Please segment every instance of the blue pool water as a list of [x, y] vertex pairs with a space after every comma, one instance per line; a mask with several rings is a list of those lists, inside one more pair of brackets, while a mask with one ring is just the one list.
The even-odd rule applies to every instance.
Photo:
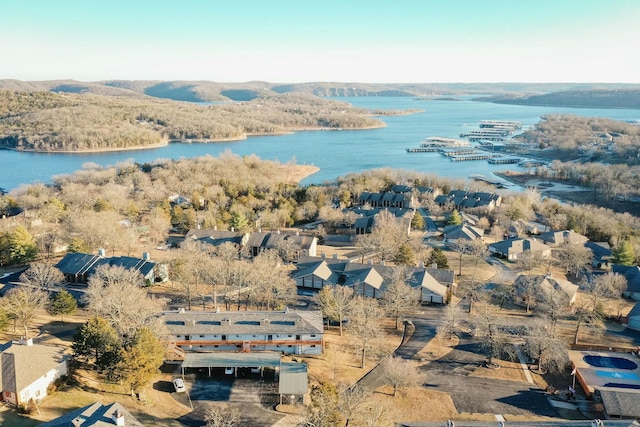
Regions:
[[634, 362], [630, 360], [624, 358], [592, 355], [588, 355], [583, 357], [584, 362], [585, 362], [592, 366], [602, 368], [620, 369], [629, 370], [634, 370], [638, 368], [638, 365]]
[[632, 372], [617, 372], [605, 371], [595, 370], [596, 374], [601, 377], [620, 379], [631, 380], [640, 380], [640, 377], [636, 374]]

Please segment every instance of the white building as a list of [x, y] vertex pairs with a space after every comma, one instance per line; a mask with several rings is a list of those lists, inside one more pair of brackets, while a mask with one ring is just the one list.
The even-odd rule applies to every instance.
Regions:
[[47, 395], [47, 389], [54, 381], [67, 373], [67, 358], [64, 354], [64, 349], [52, 346], [33, 344], [31, 340], [16, 342], [8, 342], [0, 347], [0, 382], [2, 394], [0, 400], [16, 405], [27, 405], [31, 399], [39, 401]]
[[169, 347], [175, 346], [186, 352], [250, 352], [273, 351], [289, 354], [321, 354], [323, 346], [323, 321], [322, 312], [318, 310], [302, 311], [287, 310], [283, 311], [240, 311], [218, 312], [209, 311], [185, 312], [166, 312], [161, 315], [169, 335]]

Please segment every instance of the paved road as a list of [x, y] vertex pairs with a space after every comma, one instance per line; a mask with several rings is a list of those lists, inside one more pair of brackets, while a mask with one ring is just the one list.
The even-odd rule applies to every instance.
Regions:
[[517, 277], [519, 273], [512, 269], [507, 267], [501, 262], [493, 256], [488, 256], [486, 260], [496, 271], [496, 273], [488, 282], [492, 284], [496, 284], [513, 283]]
[[[417, 353], [422, 350], [432, 338], [436, 336], [437, 326], [441, 321], [443, 311], [444, 307], [435, 305], [422, 307], [420, 312], [415, 315], [410, 317], [405, 324], [405, 338], [403, 342], [393, 354], [406, 359], [414, 359]], [[368, 373], [360, 379], [358, 383], [371, 391], [373, 391], [384, 384], [380, 369], [377, 365]]]
[[[469, 413], [517, 414], [557, 417], [558, 413], [549, 403], [543, 391], [526, 382], [498, 380], [472, 376], [473, 372], [484, 364], [486, 358], [476, 342], [468, 334], [460, 337], [460, 342], [451, 352], [439, 359], [420, 366], [421, 381], [425, 387], [450, 394], [458, 412]], [[445, 307], [424, 307], [421, 313], [411, 318], [407, 326], [410, 337], [396, 350], [395, 354], [406, 359], [414, 359], [416, 355], [435, 335]], [[376, 367], [360, 380], [360, 384], [373, 391], [384, 384], [378, 367]]]

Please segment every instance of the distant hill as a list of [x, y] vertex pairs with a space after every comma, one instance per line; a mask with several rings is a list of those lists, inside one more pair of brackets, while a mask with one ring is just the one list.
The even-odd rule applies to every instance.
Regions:
[[[418, 97], [426, 99], [447, 96], [467, 94], [476, 95], [499, 95], [494, 98], [482, 98], [481, 101], [512, 103], [524, 103], [524, 99], [531, 99], [535, 102], [544, 102], [544, 97], [537, 101], [535, 97], [551, 95], [553, 93], [572, 93], [590, 91], [603, 91], [640, 89], [640, 85], [622, 84], [552, 83], [398, 83], [313, 82], [285, 84], [277, 84], [261, 81], [237, 83], [228, 83], [204, 81], [115, 80], [95, 82], [82, 82], [73, 80], [30, 81], [8, 80], [0, 80], [0, 89], [19, 91], [43, 91], [137, 97], [148, 96], [179, 101], [196, 102], [245, 101], [277, 94], [303, 93], [324, 97], [381, 96], [395, 96]], [[557, 105], [555, 104], [531, 104], [535, 105]]]
[[504, 95], [498, 96], [477, 98], [478, 101], [510, 104], [540, 106], [559, 106], [585, 108], [623, 108], [640, 109], [640, 88], [633, 89], [597, 90], [577, 90], [557, 92], [537, 95]]

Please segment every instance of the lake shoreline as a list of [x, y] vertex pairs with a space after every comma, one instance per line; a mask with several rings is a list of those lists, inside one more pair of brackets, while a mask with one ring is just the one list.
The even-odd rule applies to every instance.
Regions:
[[20, 149], [4, 146], [0, 146], [1, 150], [29, 153], [71, 154], [83, 154], [100, 153], [121, 152], [143, 150], [151, 150], [165, 147], [172, 143], [192, 144], [210, 144], [239, 141], [244, 141], [254, 136], [274, 136], [291, 135], [297, 132], [312, 131], [350, 131], [369, 130], [382, 128], [387, 125], [383, 123], [382, 125], [357, 128], [319, 128], [307, 127], [295, 128], [287, 131], [268, 133], [248, 133], [241, 136], [230, 138], [220, 138], [203, 140], [191, 139], [174, 139], [163, 141], [159, 143], [142, 146], [122, 147], [113, 147], [97, 149], [79, 150], [44, 150]]

